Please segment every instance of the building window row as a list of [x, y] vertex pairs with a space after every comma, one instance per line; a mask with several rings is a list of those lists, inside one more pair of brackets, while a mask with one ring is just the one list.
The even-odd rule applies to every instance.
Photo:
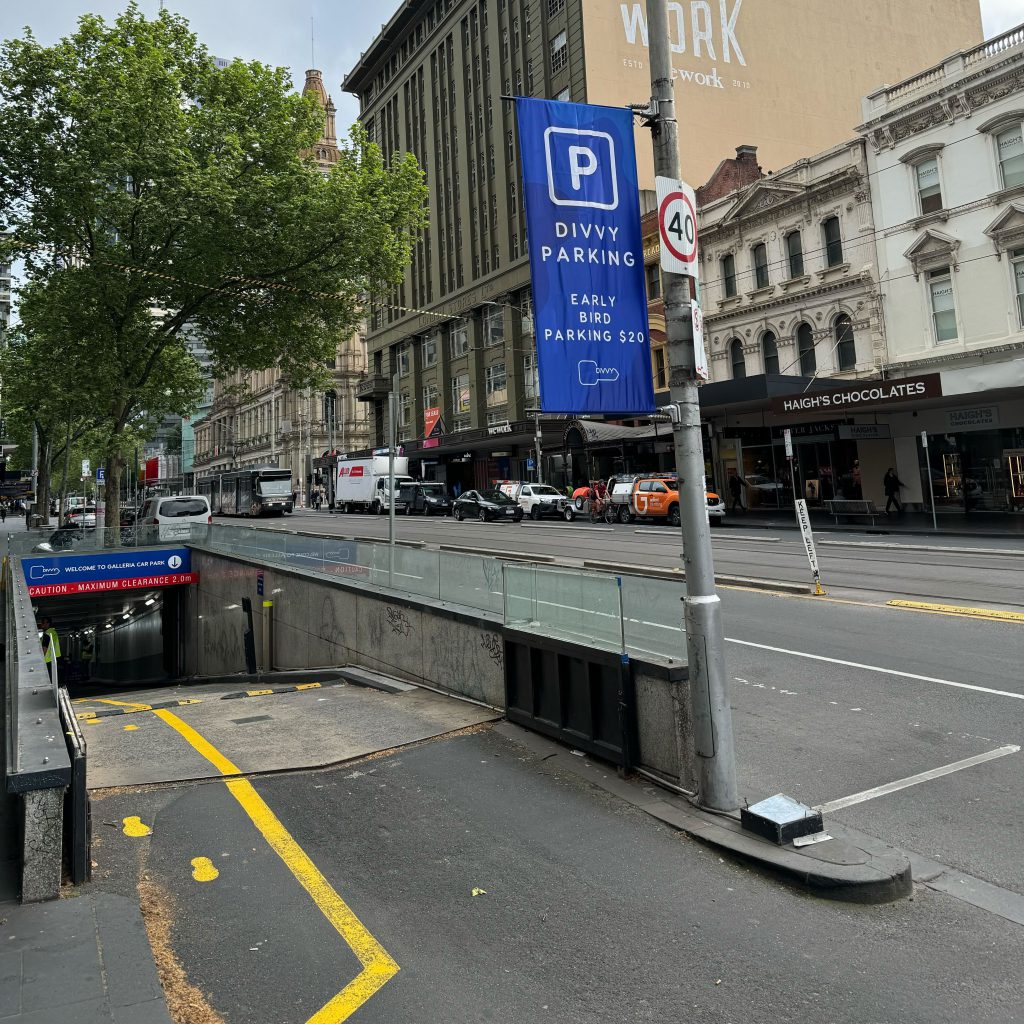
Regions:
[[[841, 266], [844, 261], [844, 254], [840, 220], [836, 215], [822, 221], [823, 250], [826, 269]], [[786, 267], [790, 279], [803, 277], [805, 269], [801, 232], [796, 230], [786, 235]], [[767, 288], [771, 283], [770, 264], [766, 242], [759, 242], [751, 248], [751, 266], [756, 289]], [[735, 254], [729, 253], [722, 257], [720, 265], [723, 290], [726, 298], [737, 296], [737, 275]]]
[[[855, 333], [851, 316], [842, 312], [833, 321], [832, 334], [836, 365], [839, 373], [855, 369], [857, 361]], [[814, 333], [811, 325], [805, 322], [799, 325], [796, 333], [797, 351], [800, 373], [805, 376], [814, 376], [817, 372], [817, 363]], [[766, 331], [761, 340], [762, 367], [765, 374], [780, 374], [780, 368], [777, 336], [771, 331]], [[738, 380], [747, 376], [746, 359], [741, 338], [732, 338], [727, 346], [732, 378]]]

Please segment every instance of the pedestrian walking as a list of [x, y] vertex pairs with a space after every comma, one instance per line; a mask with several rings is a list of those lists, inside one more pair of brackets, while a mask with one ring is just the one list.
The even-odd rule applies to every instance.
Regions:
[[736, 512], [737, 508], [741, 511], [746, 511], [743, 501], [743, 490], [745, 482], [735, 471], [731, 471], [728, 481], [728, 485], [732, 501], [731, 510]]
[[899, 493], [900, 489], [906, 486], [898, 477], [894, 468], [890, 467], [887, 470], [883, 478], [883, 486], [887, 499], [885, 509], [887, 516], [890, 512], [890, 506], [894, 505], [898, 515], [904, 510], [899, 498]]
[[7, 517], [7, 511], [8, 511], [6, 502], [2, 502], [4, 503], [0, 503], [0, 522], [5, 522]]

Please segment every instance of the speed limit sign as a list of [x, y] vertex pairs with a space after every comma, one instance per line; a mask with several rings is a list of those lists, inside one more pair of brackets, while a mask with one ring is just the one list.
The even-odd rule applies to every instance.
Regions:
[[695, 195], [693, 189], [682, 181], [664, 177], [656, 177], [661, 258], [660, 263], [664, 271], [698, 278], [698, 233]]

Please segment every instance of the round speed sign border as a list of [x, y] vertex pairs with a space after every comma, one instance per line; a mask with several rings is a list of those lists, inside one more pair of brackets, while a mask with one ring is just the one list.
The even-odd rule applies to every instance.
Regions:
[[[693, 264], [696, 259], [698, 238], [697, 237], [697, 219], [695, 210], [687, 195], [680, 191], [675, 191], [666, 195], [659, 208], [658, 216], [659, 232], [662, 244], [666, 246], [673, 257], [687, 264]], [[692, 253], [688, 256], [675, 248], [667, 236], [665, 225], [666, 209], [677, 200], [681, 200], [689, 210], [693, 221], [695, 234]]]

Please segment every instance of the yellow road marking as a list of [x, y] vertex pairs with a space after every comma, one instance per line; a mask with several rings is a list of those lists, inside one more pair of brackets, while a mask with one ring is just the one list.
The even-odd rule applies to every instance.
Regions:
[[95, 700], [100, 703], [123, 707], [128, 707], [140, 711], [145, 711], [152, 710], [151, 705], [138, 702], [122, 701], [106, 698], [96, 698]]
[[134, 724], [124, 725], [124, 731], [133, 731], [138, 730], [139, 726]]
[[321, 688], [322, 683], [316, 682], [304, 684], [299, 684], [294, 688], [299, 691], [317, 688]]
[[148, 836], [152, 834], [152, 829], [141, 821], [140, 817], [136, 816], [131, 816], [123, 818], [123, 832], [126, 836], [138, 838]]
[[207, 882], [212, 881], [219, 877], [219, 871], [208, 857], [196, 857], [191, 860], [193, 879], [199, 882]]
[[[363, 968], [357, 976], [309, 1019], [306, 1024], [340, 1024], [348, 1019], [399, 971], [399, 966], [367, 929], [327, 880], [247, 780], [227, 778], [225, 785], [269, 844], [359, 960]], [[224, 776], [240, 775], [240, 770], [188, 724], [166, 709], [157, 709], [153, 713], [181, 735]]]
[[1024, 623], [1024, 613], [1001, 611], [994, 609], [981, 608], [899, 600], [889, 600], [888, 606], [917, 611], [964, 617], [979, 618], [996, 621]]
[[271, 689], [259, 689], [255, 690], [249, 690], [245, 691], [247, 695], [251, 697], [263, 695], [269, 695], [274, 693], [275, 691]]

